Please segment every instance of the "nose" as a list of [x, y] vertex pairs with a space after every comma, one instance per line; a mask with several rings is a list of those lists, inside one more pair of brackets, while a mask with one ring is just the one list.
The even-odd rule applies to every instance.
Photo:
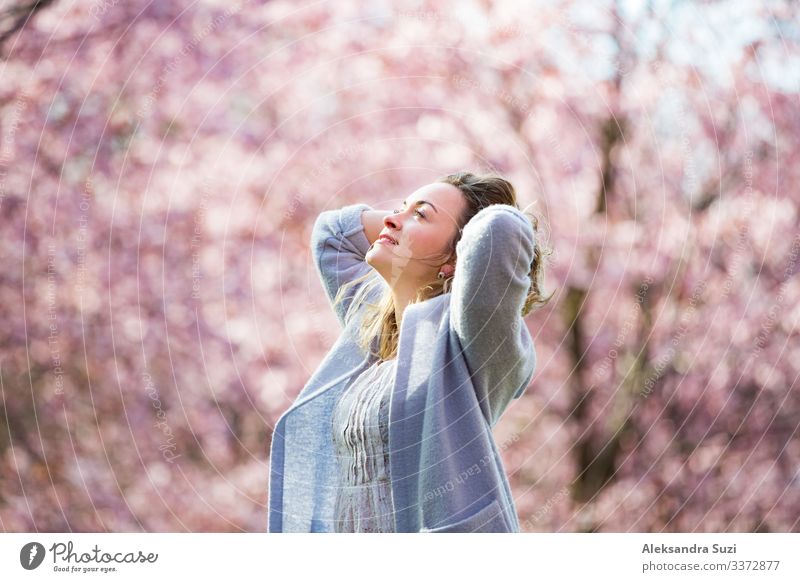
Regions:
[[396, 230], [400, 228], [399, 213], [395, 214], [394, 212], [391, 212], [385, 216], [383, 221], [385, 226], [393, 230]]

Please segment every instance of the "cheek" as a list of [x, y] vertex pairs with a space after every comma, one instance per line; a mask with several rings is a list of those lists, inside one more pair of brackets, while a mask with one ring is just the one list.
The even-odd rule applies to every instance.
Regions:
[[412, 251], [419, 253], [433, 254], [440, 251], [447, 241], [435, 227], [420, 228], [411, 233], [407, 233], [408, 238]]

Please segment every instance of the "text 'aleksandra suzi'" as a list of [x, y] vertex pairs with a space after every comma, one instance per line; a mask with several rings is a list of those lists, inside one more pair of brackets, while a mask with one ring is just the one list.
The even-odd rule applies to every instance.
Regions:
[[736, 545], [723, 545], [715, 543], [710, 546], [704, 545], [693, 544], [689, 546], [669, 546], [663, 543], [659, 545], [653, 544], [645, 544], [641, 553], [703, 553], [726, 554], [736, 554]]

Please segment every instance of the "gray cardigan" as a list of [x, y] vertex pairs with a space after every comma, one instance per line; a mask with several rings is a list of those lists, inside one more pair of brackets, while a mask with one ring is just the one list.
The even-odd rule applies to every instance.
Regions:
[[[450, 293], [407, 306], [401, 322], [396, 375], [390, 399], [389, 460], [397, 532], [519, 532], [519, 519], [500, 455], [491, 430], [514, 397], [518, 398], [530, 383], [536, 366], [536, 354], [531, 336], [520, 313], [529, 287], [535, 240], [530, 221], [514, 206], [496, 204], [483, 209], [466, 224], [457, 247], [458, 261]], [[362, 310], [347, 323], [344, 316], [352, 298], [351, 292], [335, 313], [344, 330], [288, 410], [279, 417], [272, 435], [268, 495], [268, 532], [331, 532], [336, 492], [337, 467], [330, 435], [331, 412], [340, 393], [375, 360], [355, 344]], [[312, 254], [326, 293], [331, 303], [341, 284], [369, 272], [380, 277], [363, 259], [370, 245], [361, 222], [361, 212], [372, 208], [362, 203], [320, 213], [312, 230]], [[385, 281], [379, 292], [389, 292]]]

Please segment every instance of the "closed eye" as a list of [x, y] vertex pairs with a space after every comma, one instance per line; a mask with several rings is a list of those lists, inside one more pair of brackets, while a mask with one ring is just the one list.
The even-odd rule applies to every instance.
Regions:
[[[415, 214], [421, 217], [422, 218], [426, 218], [425, 214], [417, 209], [416, 211], [415, 209]], [[400, 212], [402, 211], [398, 209], [396, 209], [392, 211], [394, 212], [392, 213], [396, 214]]]

